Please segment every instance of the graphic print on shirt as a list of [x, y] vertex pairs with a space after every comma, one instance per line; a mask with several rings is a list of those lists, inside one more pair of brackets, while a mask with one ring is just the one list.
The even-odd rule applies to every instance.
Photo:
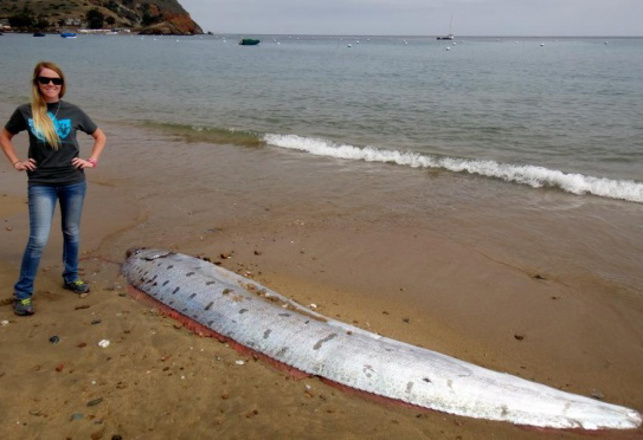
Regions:
[[[58, 119], [50, 112], [46, 112], [52, 121], [59, 138], [61, 141], [69, 135], [71, 131], [71, 119]], [[36, 130], [34, 124], [33, 119], [29, 117], [28, 123], [31, 133], [39, 140], [43, 142], [47, 140], [41, 130]]]

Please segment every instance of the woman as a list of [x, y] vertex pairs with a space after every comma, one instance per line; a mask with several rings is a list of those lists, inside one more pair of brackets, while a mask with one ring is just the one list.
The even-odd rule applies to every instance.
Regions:
[[[0, 146], [16, 171], [26, 171], [28, 176], [28, 198], [30, 225], [30, 235], [23, 257], [18, 281], [14, 287], [14, 312], [19, 316], [32, 315], [34, 311], [32, 300], [34, 282], [43, 249], [48, 239], [56, 202], [60, 203], [64, 244], [63, 249], [63, 287], [77, 293], [89, 293], [89, 286], [78, 277], [79, 233], [82, 208], [86, 190], [85, 169], [97, 167], [99, 157], [105, 145], [105, 135], [81, 109], [61, 99], [66, 91], [65, 77], [61, 69], [53, 62], [39, 62], [33, 71], [31, 103], [22, 105], [17, 108], [0, 134]], [[93, 148], [88, 159], [79, 159], [79, 147], [75, 137], [78, 129], [94, 137]], [[28, 129], [29, 139], [28, 159], [20, 160], [12, 141], [14, 135]]]

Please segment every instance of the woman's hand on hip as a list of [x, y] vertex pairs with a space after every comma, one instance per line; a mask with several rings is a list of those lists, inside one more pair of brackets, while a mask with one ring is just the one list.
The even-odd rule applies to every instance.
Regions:
[[34, 171], [37, 167], [36, 162], [34, 159], [30, 158], [24, 161], [18, 161], [14, 163], [13, 167], [18, 171], [26, 171], [24, 170]]
[[96, 167], [95, 163], [93, 163], [90, 161], [82, 159], [78, 157], [77, 157], [71, 160], [71, 162], [73, 166], [79, 169], [91, 168], [95, 168]]

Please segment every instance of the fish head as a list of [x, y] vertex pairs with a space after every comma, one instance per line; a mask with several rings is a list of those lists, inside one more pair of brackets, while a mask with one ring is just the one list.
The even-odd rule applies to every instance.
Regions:
[[173, 254], [173, 252], [167, 250], [151, 248], [141, 247], [131, 247], [126, 252], [126, 256], [128, 259], [135, 258], [140, 259], [144, 259], [149, 261], [165, 257], [169, 255]]
[[143, 247], [131, 247], [133, 248], [128, 248], [126, 252], [126, 258], [128, 258], [128, 259], [134, 255], [135, 255], [140, 251], [146, 249]]

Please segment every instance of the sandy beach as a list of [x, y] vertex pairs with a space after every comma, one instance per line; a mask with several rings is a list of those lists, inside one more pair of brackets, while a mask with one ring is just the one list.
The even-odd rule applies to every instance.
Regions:
[[[542, 258], [529, 265], [525, 255], [462, 235], [469, 221], [471, 231], [503, 229], [482, 219], [462, 218], [447, 234], [442, 227], [427, 227], [433, 215], [437, 226], [439, 212], [416, 217], [398, 208], [399, 195], [385, 192], [391, 186], [374, 178], [360, 189], [348, 186], [341, 167], [324, 165], [327, 159], [314, 160], [303, 176], [296, 153], [191, 142], [136, 127], [104, 126], [109, 141], [99, 168], [88, 171], [89, 191], [83, 218], [82, 266], [84, 278], [92, 284], [92, 292], [83, 299], [61, 288], [61, 241], [58, 223], [54, 226], [36, 283], [34, 317], [15, 317], [9, 304], [28, 230], [26, 206], [26, 175], [13, 171], [6, 162], [0, 168], [0, 280], [3, 287], [0, 321], [0, 431], [3, 439], [389, 439], [584, 439], [586, 432], [546, 431], [410, 408], [342, 391], [313, 378], [298, 378], [213, 339], [194, 334], [131, 296], [119, 267], [129, 246], [156, 246], [203, 257], [257, 281], [304, 305], [315, 304], [321, 313], [386, 336], [438, 351], [482, 366], [643, 411], [643, 298], [640, 287], [622, 288], [574, 265], [558, 268]], [[445, 174], [417, 176], [437, 194], [441, 185], [461, 178]], [[626, 439], [642, 438], [643, 430], [593, 433], [597, 438]], [[560, 223], [552, 241], [562, 240], [575, 219]], [[360, 164], [363, 182], [368, 182], [369, 168], [383, 165]], [[506, 234], [518, 233], [516, 225], [507, 225]], [[97, 346], [102, 339], [111, 341], [107, 349]], [[392, 203], [368, 204], [379, 197]], [[464, 182], [463, 192], [479, 184]]]

